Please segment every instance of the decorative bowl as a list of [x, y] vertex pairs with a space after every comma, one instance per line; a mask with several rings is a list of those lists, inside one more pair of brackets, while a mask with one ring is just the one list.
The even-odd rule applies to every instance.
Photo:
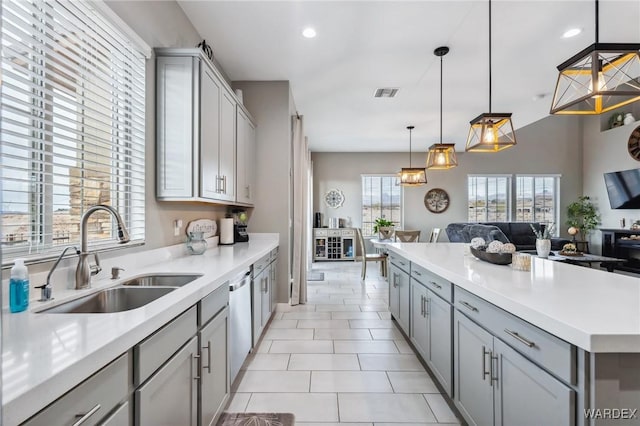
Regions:
[[480, 250], [470, 247], [471, 253], [477, 258], [484, 261], [495, 264], [503, 265], [507, 265], [512, 263], [512, 253], [488, 253], [484, 250]]

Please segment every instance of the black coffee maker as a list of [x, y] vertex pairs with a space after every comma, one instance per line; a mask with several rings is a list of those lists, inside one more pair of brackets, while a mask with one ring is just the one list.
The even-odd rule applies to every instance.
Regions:
[[233, 210], [234, 226], [234, 242], [249, 242], [249, 236], [247, 232], [247, 228], [248, 216], [246, 210], [235, 209]]

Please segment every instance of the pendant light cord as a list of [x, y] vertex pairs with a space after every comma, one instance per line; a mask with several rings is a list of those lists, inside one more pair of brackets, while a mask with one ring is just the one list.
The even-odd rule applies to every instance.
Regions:
[[492, 111], [492, 15], [491, 0], [489, 0], [489, 113], [493, 112]]
[[440, 144], [442, 144], [443, 126], [443, 56], [440, 56], [441, 61], [440, 68]]
[[595, 0], [595, 40], [596, 44], [599, 43], [599, 0]]
[[412, 137], [411, 139], [412, 132], [412, 128], [409, 128], [410, 134], [410, 150], [409, 154], [410, 160], [410, 168], [412, 168], [411, 156], [412, 148]]

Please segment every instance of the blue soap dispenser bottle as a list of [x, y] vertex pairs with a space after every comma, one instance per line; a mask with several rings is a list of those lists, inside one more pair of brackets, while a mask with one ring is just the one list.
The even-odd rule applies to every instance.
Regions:
[[10, 273], [10, 285], [9, 283], [10, 291], [10, 310], [12, 313], [25, 311], [27, 309], [29, 302], [29, 281], [28, 270], [24, 263], [24, 259], [16, 259]]

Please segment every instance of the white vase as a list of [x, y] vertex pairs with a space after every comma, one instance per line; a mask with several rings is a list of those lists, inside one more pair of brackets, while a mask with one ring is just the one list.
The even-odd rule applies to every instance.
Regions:
[[626, 113], [623, 123], [626, 125], [630, 124], [635, 122], [635, 117], [629, 112], [630, 113]]
[[538, 257], [543, 258], [548, 258], [551, 248], [551, 240], [547, 239], [536, 239], [536, 250]]

